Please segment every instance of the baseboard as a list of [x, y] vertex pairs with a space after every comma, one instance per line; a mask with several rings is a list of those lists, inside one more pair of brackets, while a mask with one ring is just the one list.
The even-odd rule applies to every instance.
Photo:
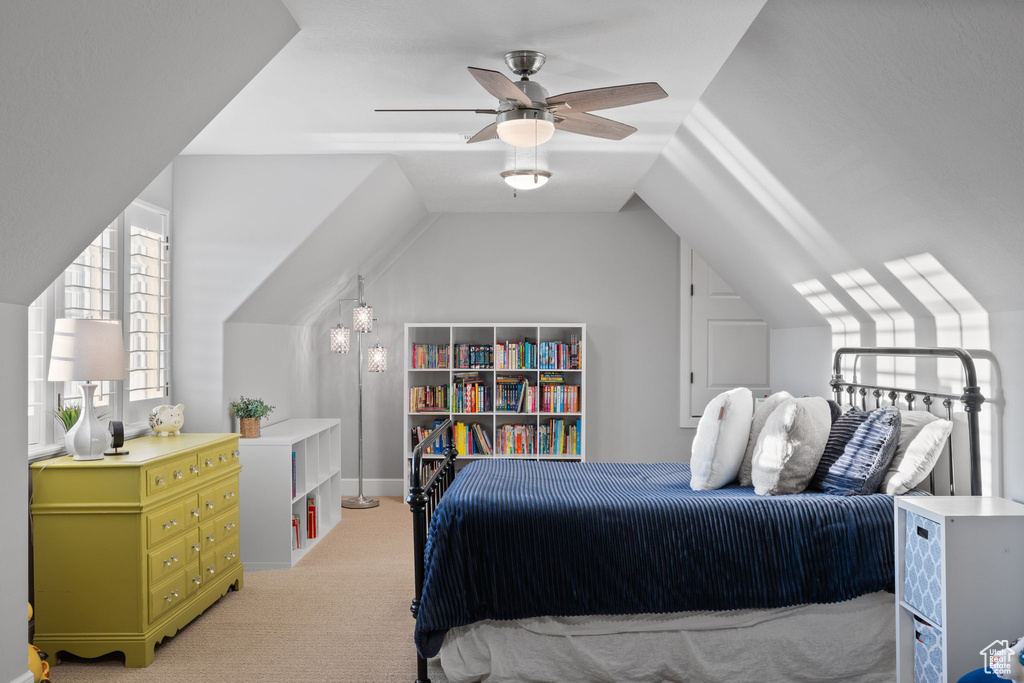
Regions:
[[12, 679], [10, 683], [34, 683], [34, 677], [31, 671], [26, 670], [26, 672], [14, 679]]
[[[363, 494], [369, 496], [405, 496], [408, 492], [403, 485], [402, 479], [363, 479]], [[349, 479], [341, 478], [341, 488], [342, 496], [354, 496], [358, 494], [358, 479]]]

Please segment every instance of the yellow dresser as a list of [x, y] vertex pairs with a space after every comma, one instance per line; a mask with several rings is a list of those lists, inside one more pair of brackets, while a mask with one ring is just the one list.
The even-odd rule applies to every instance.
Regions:
[[143, 437], [125, 442], [129, 455], [109, 456], [97, 461], [74, 461], [68, 456], [32, 464], [33, 502], [31, 507], [34, 556], [35, 645], [47, 653], [66, 651], [82, 657], [94, 657], [120, 650], [129, 667], [146, 667], [153, 661], [155, 644], [178, 631], [230, 590], [242, 588], [243, 574], [239, 548], [239, 479], [238, 436], [233, 434], [186, 434], [166, 437]]

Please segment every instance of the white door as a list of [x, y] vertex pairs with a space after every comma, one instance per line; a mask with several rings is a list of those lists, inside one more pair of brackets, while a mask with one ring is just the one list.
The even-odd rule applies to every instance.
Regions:
[[723, 391], [742, 386], [751, 389], [755, 399], [770, 392], [770, 340], [769, 327], [746, 302], [691, 249], [691, 395], [690, 408], [692, 417], [700, 417], [707, 403], [715, 396]]

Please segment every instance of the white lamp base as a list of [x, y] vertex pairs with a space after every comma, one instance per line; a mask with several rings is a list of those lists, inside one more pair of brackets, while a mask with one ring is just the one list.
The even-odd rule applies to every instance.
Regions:
[[92, 382], [81, 383], [82, 397], [82, 409], [78, 420], [68, 431], [65, 437], [65, 446], [68, 453], [76, 460], [102, 460], [104, 456], [104, 451], [109, 448], [111, 441], [111, 436], [108, 430], [104, 428], [96, 416], [93, 404], [93, 397], [98, 385]]

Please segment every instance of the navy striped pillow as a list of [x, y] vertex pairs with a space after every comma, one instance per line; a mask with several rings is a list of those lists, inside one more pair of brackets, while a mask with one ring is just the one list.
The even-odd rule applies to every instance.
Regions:
[[876, 493], [895, 453], [900, 430], [901, 416], [898, 408], [890, 407], [867, 412], [854, 408], [842, 415], [833, 425], [823, 454], [810, 486], [826, 493], [844, 495]]

